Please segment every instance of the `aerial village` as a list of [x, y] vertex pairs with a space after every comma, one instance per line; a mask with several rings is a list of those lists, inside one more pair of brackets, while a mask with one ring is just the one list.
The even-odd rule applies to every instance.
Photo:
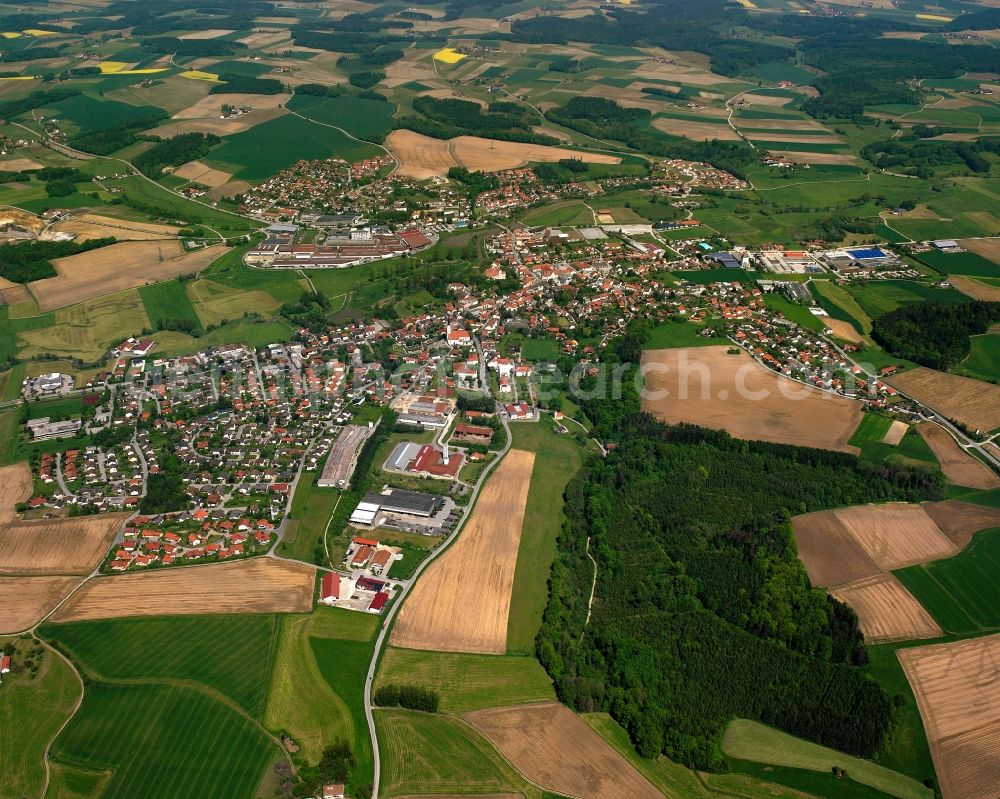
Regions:
[[[108, 574], [266, 555], [286, 531], [292, 500], [303, 473], [317, 472], [317, 485], [347, 490], [360, 453], [377, 422], [355, 419], [366, 408], [389, 407], [397, 430], [432, 431], [433, 440], [401, 441], [378, 467], [385, 487], [363, 496], [346, 520], [352, 537], [338, 570], [324, 575], [319, 601], [366, 612], [381, 612], [401, 582], [392, 576], [401, 551], [378, 540], [379, 529], [419, 535], [448, 535], [459, 523], [482, 468], [493, 457], [499, 429], [510, 423], [531, 423], [547, 412], [562, 420], [559, 406], [540, 391], [568, 361], [585, 375], [597, 373], [607, 341], [636, 319], [692, 322], [702, 334], [746, 351], [764, 367], [825, 391], [901, 408], [912, 402], [850, 360], [853, 346], [801, 327], [766, 302], [775, 291], [822, 319], [825, 313], [796, 275], [829, 272], [839, 281], [900, 277], [912, 269], [887, 249], [875, 247], [806, 251], [710, 247], [696, 235], [697, 221], [691, 217], [669, 225], [673, 232], [691, 227], [691, 234], [662, 238], [663, 227], [605, 224], [576, 228], [505, 228], [485, 239], [487, 290], [452, 282], [445, 303], [399, 319], [370, 318], [296, 332], [293, 339], [255, 348], [229, 344], [180, 357], [158, 357], [153, 340], [128, 338], [109, 352], [110, 367], [81, 386], [58, 372], [24, 380], [23, 396], [35, 399], [85, 392], [94, 401], [83, 419], [27, 421], [27, 434], [40, 443], [90, 433], [90, 446], [40, 455], [33, 464], [36, 489], [23, 510], [32, 517], [130, 511], [101, 569]], [[282, 217], [311, 225], [332, 245], [299, 245], [300, 224], [276, 221], [248, 260], [311, 259], [322, 249], [379, 246], [394, 239], [402, 252], [426, 248], [443, 228], [423, 225], [421, 211], [405, 210], [402, 232], [372, 227], [354, 205], [332, 203], [310, 213], [283, 210]], [[169, 513], [138, 513], [152, 476], [167, 468], [176, 473], [187, 508]], [[327, 180], [323, 171], [305, 181], [305, 161], [270, 182], [283, 200], [317, 208], [315, 187]], [[689, 182], [725, 185], [726, 174], [700, 165], [669, 161], [659, 174], [665, 191], [681, 191]], [[503, 204], [516, 195], [530, 202], [534, 172], [518, 170], [505, 174], [485, 202]], [[523, 341], [554, 342], [545, 359], [525, 358]], [[694, 282], [671, 273], [680, 270], [714, 270], [713, 279]], [[462, 397], [489, 398], [491, 410], [473, 409]], [[741, 281], [741, 270], [767, 272], [766, 280]], [[601, 339], [586, 341], [584, 330], [600, 330]]]

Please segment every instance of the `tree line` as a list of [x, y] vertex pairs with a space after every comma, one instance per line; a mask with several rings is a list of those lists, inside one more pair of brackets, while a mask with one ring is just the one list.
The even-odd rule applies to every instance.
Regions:
[[903, 306], [873, 319], [872, 335], [876, 342], [891, 354], [933, 369], [948, 370], [969, 356], [971, 349], [971, 336], [986, 333], [992, 325], [1000, 321], [1000, 302], [973, 301], [950, 304], [931, 302]]

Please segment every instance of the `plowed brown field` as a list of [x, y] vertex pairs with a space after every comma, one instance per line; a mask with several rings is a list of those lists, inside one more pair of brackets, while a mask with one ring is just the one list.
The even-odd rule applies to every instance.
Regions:
[[938, 460], [942, 471], [949, 482], [962, 486], [987, 490], [1000, 486], [1000, 478], [987, 466], [959, 447], [956, 441], [939, 425], [932, 423], [920, 424], [918, 430]]
[[970, 278], [955, 276], [949, 276], [949, 282], [957, 289], [964, 294], [974, 299], [986, 301], [1000, 301], [1000, 288], [986, 284]]
[[116, 513], [85, 517], [15, 522], [0, 527], [0, 575], [49, 575], [86, 574], [93, 570], [105, 555], [118, 528], [129, 514]]
[[0, 525], [5, 524], [13, 520], [15, 516], [15, 507], [17, 503], [27, 500], [30, 496], [33, 487], [31, 470], [27, 462], [23, 462], [0, 468]]
[[726, 345], [645, 351], [642, 358], [645, 380], [642, 408], [667, 422], [686, 422], [724, 430], [739, 438], [777, 442], [855, 453], [859, 450], [847, 443], [862, 418], [862, 404], [797, 383], [761, 366], [746, 353], [729, 354]]
[[505, 653], [511, 593], [525, 507], [535, 454], [512, 449], [489, 479], [480, 495], [471, 517], [454, 545], [429, 567], [417, 583], [400, 610], [392, 635], [392, 645], [418, 649], [495, 654]]
[[898, 446], [909, 429], [909, 424], [900, 420], [894, 420], [881, 442], [893, 446]]
[[832, 595], [852, 608], [858, 617], [860, 627], [868, 643], [938, 637], [943, 634], [941, 629], [922, 606], [892, 574], [881, 574], [876, 576], [852, 583], [833, 590]]
[[221, 246], [212, 246], [186, 253], [178, 240], [124, 242], [53, 261], [59, 276], [36, 281], [29, 284], [41, 310], [45, 312], [116, 292], [200, 271], [231, 248]]
[[312, 610], [315, 568], [265, 557], [235, 563], [175, 568], [145, 573], [136, 573], [92, 579], [53, 616], [53, 620], [64, 621], [156, 615], [177, 615], [195, 613], [270, 613], [303, 612]]
[[944, 502], [926, 503], [922, 506], [930, 518], [934, 520], [945, 535], [960, 549], [965, 548], [971, 541], [975, 533], [990, 528], [1000, 528], [1000, 509], [954, 500], [949, 500]]
[[56, 606], [83, 578], [77, 576], [65, 576], [61, 577], [0, 577], [0, 635], [14, 634], [31, 628]]
[[899, 650], [897, 654], [915, 694], [930, 746], [944, 799], [995, 799], [1000, 781], [1000, 635], [993, 636], [945, 644]]
[[528, 779], [550, 792], [590, 799], [663, 799], [663, 795], [626, 760], [571, 710], [558, 703], [537, 703], [529, 705], [475, 711], [464, 716]]
[[884, 570], [892, 570], [951, 556], [958, 550], [926, 513], [922, 506], [902, 503], [891, 503], [880, 505], [855, 506], [832, 511], [876, 563]]
[[881, 570], [832, 511], [822, 511], [794, 517], [791, 521], [799, 555], [814, 586], [823, 587], [845, 584], [879, 574]]
[[947, 417], [963, 423], [971, 429], [990, 431], [1000, 426], [1000, 386], [977, 380], [921, 367], [893, 376], [888, 382], [894, 386]]

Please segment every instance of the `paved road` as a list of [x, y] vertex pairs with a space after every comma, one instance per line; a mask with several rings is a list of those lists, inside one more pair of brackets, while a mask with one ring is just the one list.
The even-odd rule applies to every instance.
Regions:
[[380, 779], [380, 759], [379, 746], [374, 719], [371, 698], [373, 681], [377, 668], [381, 651], [391, 629], [391, 623], [406, 597], [422, 572], [453, 543], [460, 533], [472, 512], [480, 490], [489, 474], [508, 452], [512, 444], [510, 429], [506, 420], [500, 415], [506, 434], [506, 442], [503, 449], [498, 455], [483, 471], [478, 482], [474, 488], [465, 514], [455, 529], [429, 557], [419, 565], [396, 599], [391, 603], [376, 642], [366, 679], [364, 690], [364, 706], [372, 747], [374, 768], [371, 799], [378, 799]]

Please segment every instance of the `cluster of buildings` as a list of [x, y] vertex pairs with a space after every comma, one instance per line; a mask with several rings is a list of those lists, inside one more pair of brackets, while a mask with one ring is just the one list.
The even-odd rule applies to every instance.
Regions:
[[26, 378], [22, 381], [21, 394], [24, 399], [30, 400], [67, 394], [74, 389], [75, 381], [71, 375], [54, 372]]
[[290, 224], [275, 224], [267, 229], [268, 236], [245, 255], [244, 262], [252, 266], [280, 269], [323, 268], [343, 268], [417, 252], [430, 246], [434, 241], [417, 227], [409, 226], [395, 233], [387, 227], [353, 227], [345, 231], [336, 231], [326, 236], [322, 244], [297, 242], [298, 226]]

